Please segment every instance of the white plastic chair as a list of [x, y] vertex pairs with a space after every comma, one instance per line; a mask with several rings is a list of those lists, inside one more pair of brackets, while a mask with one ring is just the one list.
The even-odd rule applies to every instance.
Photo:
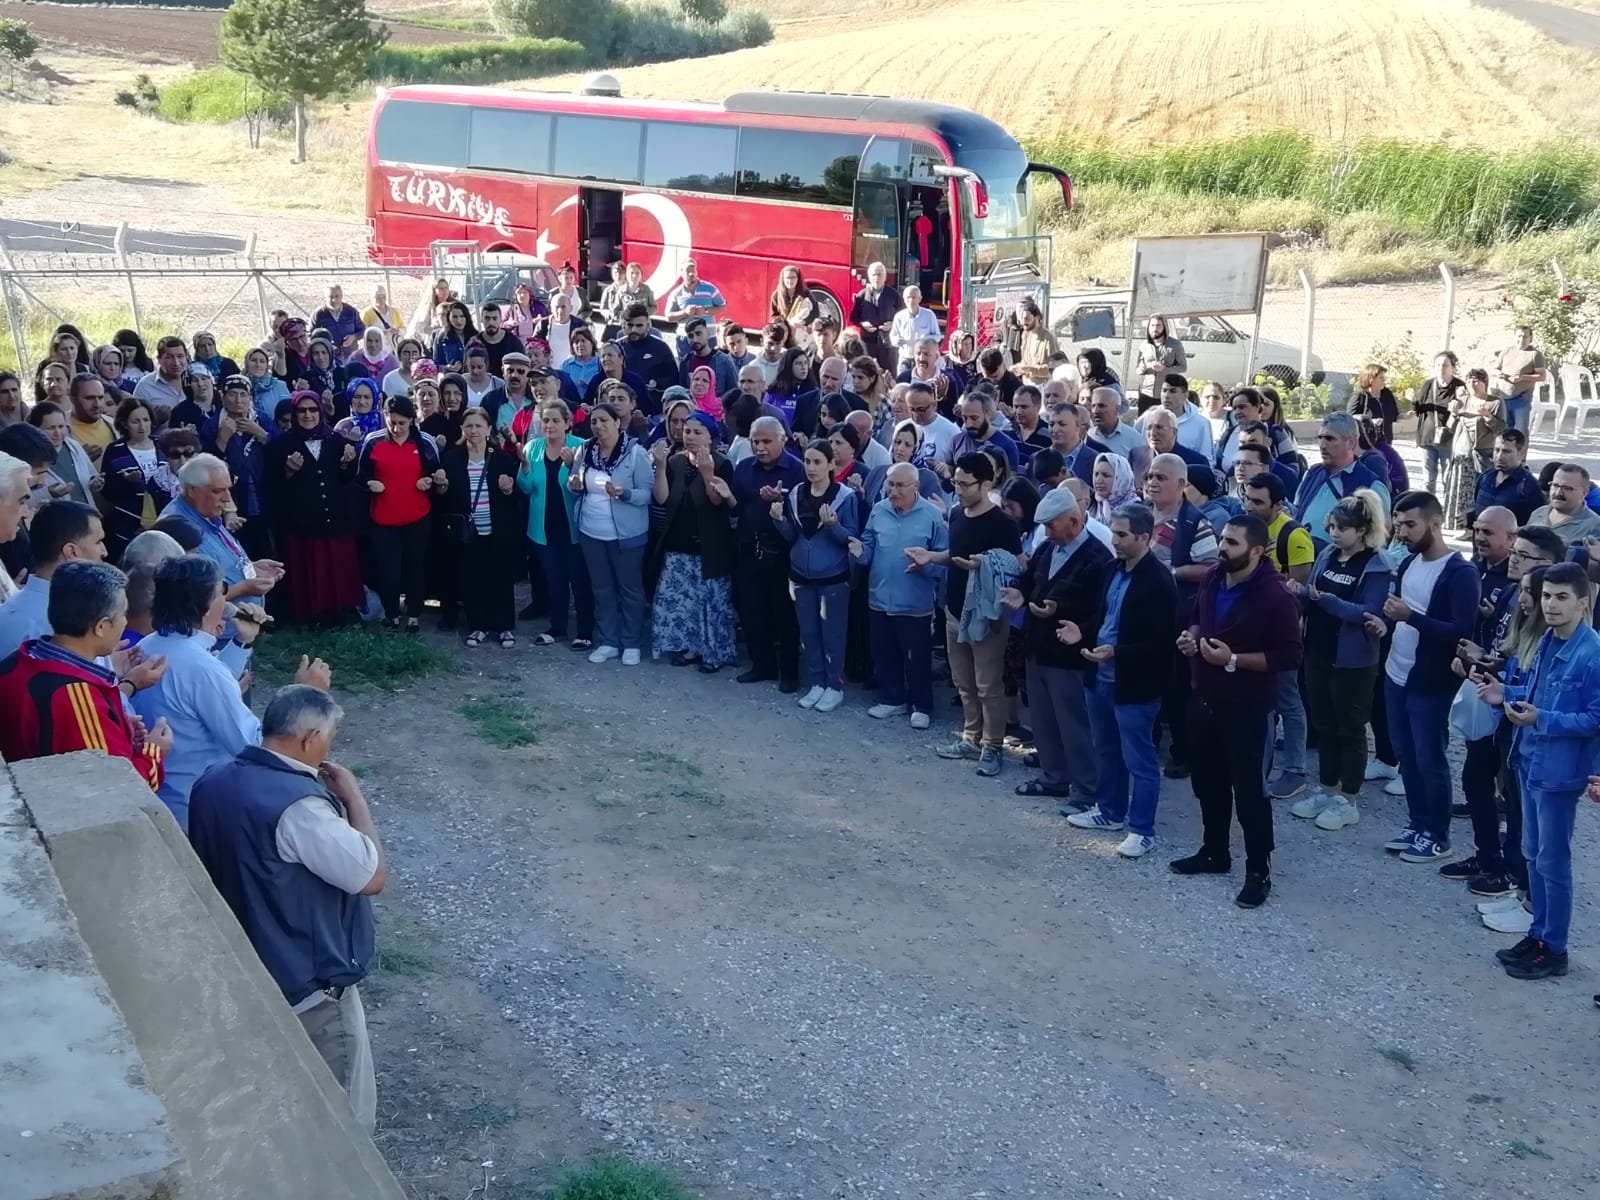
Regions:
[[1562, 409], [1555, 397], [1555, 378], [1547, 373], [1546, 379], [1536, 384], [1532, 394], [1532, 401], [1528, 432], [1530, 439], [1538, 430], [1544, 417], [1548, 416], [1552, 420], [1555, 431], [1559, 431]]
[[1563, 365], [1559, 372], [1564, 396], [1555, 429], [1558, 437], [1569, 413], [1574, 416], [1573, 436], [1579, 436], [1589, 415], [1600, 414], [1600, 388], [1592, 372], [1580, 365]]

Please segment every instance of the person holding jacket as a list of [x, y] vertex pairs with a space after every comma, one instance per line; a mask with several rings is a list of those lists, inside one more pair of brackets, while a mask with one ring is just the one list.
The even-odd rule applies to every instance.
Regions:
[[824, 439], [816, 439], [806, 448], [803, 459], [804, 485], [771, 502], [769, 515], [780, 536], [790, 545], [789, 572], [809, 688], [797, 701], [800, 707], [826, 713], [835, 710], [843, 700], [843, 677], [849, 604], [850, 544], [860, 525], [855, 491], [834, 480], [831, 445]]
[[879, 702], [868, 709], [869, 717], [882, 720], [910, 714], [912, 729], [929, 729], [932, 711], [932, 619], [945, 570], [931, 561], [926, 567], [911, 560], [911, 549], [937, 554], [948, 549], [948, 529], [941, 508], [921, 498], [918, 468], [906, 460], [887, 467], [883, 498], [871, 507], [859, 537], [848, 542], [851, 556], [868, 568], [866, 588], [871, 647]]
[[1584, 791], [1597, 796], [1595, 774], [1600, 768], [1600, 637], [1591, 625], [1591, 586], [1582, 566], [1568, 561], [1545, 569], [1540, 602], [1548, 627], [1529, 663], [1508, 662], [1503, 684], [1478, 669], [1474, 675], [1482, 701], [1503, 706], [1506, 721], [1514, 728], [1510, 765], [1520, 779], [1523, 802], [1523, 851], [1528, 867], [1532, 920], [1526, 936], [1514, 946], [1496, 953], [1508, 975], [1524, 980], [1566, 975], [1573, 896], [1571, 845], [1578, 801]]
[[1334, 831], [1357, 824], [1360, 814], [1356, 804], [1365, 775], [1367, 759], [1366, 724], [1370, 721], [1382, 639], [1368, 627], [1370, 617], [1380, 617], [1393, 575], [1383, 551], [1388, 535], [1383, 503], [1371, 489], [1361, 489], [1338, 503], [1328, 515], [1326, 529], [1329, 544], [1320, 552], [1305, 582], [1288, 581], [1305, 614], [1304, 669], [1307, 709], [1316, 736], [1321, 787], [1289, 808], [1294, 817], [1313, 820], [1319, 829]]
[[358, 454], [357, 478], [370, 495], [368, 536], [378, 592], [384, 608], [384, 629], [399, 629], [403, 596], [407, 633], [420, 634], [420, 617], [425, 596], [425, 560], [432, 519], [431, 492], [444, 492], [449, 484], [432, 440], [415, 429], [416, 408], [408, 397], [395, 397], [387, 400], [384, 429], [365, 438]]
[[534, 638], [534, 645], [549, 646], [567, 637], [569, 610], [575, 606], [577, 635], [571, 642], [572, 651], [592, 651], [595, 613], [594, 599], [577, 532], [578, 499], [569, 487], [570, 473], [585, 442], [572, 433], [572, 415], [566, 404], [558, 400], [546, 403], [541, 410], [541, 435], [528, 441], [517, 478], [518, 487], [528, 498], [526, 537], [545, 585], [549, 610], [549, 628]]
[[651, 497], [664, 511], [660, 537], [650, 546], [646, 575], [658, 579], [653, 602], [652, 645], [655, 658], [671, 651], [674, 666], [697, 665], [701, 673], [712, 674], [737, 660], [732, 594], [735, 542], [731, 521], [735, 506], [732, 464], [715, 449], [716, 423], [706, 412], [692, 412], [683, 424], [683, 451], [670, 454], [666, 442], [658, 442], [650, 454], [655, 472]]
[[647, 452], [622, 428], [617, 410], [606, 403], [594, 407], [589, 416], [591, 437], [585, 442], [568, 479], [568, 489], [580, 498], [576, 516], [580, 542], [594, 592], [597, 644], [588, 661], [599, 664], [620, 657], [624, 666], [640, 664], [645, 605], [643, 571], [654, 471]]
[[1198, 853], [1170, 862], [1170, 870], [1181, 875], [1226, 874], [1231, 870], [1230, 831], [1235, 812], [1243, 834], [1246, 854], [1245, 881], [1234, 902], [1241, 908], [1258, 908], [1271, 892], [1270, 859], [1274, 844], [1271, 806], [1264, 787], [1263, 768], [1280, 675], [1299, 665], [1302, 647], [1298, 606], [1272, 563], [1265, 561], [1270, 541], [1266, 524], [1257, 517], [1245, 514], [1229, 521], [1220, 533], [1218, 559], [1197, 592], [1194, 616], [1176, 643], [1192, 665], [1194, 694], [1192, 743], [1210, 749], [1195, 758], [1190, 782], [1202, 809], [1203, 841]]
[[1023, 629], [1028, 707], [1042, 775], [1015, 788], [1020, 796], [1069, 798], [1075, 794], [1087, 804], [1092, 803], [1098, 783], [1094, 744], [1091, 736], [1085, 688], [1094, 664], [1057, 638], [1061, 622], [1076, 622], [1087, 639], [1097, 636], [1106, 572], [1113, 562], [1112, 552], [1087, 531], [1084, 512], [1071, 492], [1056, 488], [1045, 494], [1034, 513], [1034, 520], [1043, 530], [1047, 539], [1036, 547], [1018, 584], [1001, 597], [1009, 609], [1027, 609]]

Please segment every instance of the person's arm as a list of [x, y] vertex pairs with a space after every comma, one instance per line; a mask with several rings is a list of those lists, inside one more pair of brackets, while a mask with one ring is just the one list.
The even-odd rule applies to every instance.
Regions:
[[1315, 547], [1309, 534], [1304, 528], [1292, 530], [1289, 536], [1287, 549], [1289, 578], [1300, 583], [1305, 582], [1309, 577], [1316, 558]]
[[1314, 601], [1324, 611], [1342, 622], [1357, 625], [1363, 624], [1368, 616], [1382, 617], [1384, 599], [1388, 596], [1392, 577], [1388, 571], [1365, 572], [1359, 581], [1356, 599], [1348, 601], [1319, 590]]
[[670, 482], [668, 476], [668, 470], [670, 455], [658, 458], [652, 458], [653, 470], [653, 476], [651, 490], [653, 501], [661, 506], [667, 502], [670, 492]]
[[122, 706], [121, 690], [98, 687], [83, 681], [73, 681], [55, 690], [49, 699], [53, 716], [51, 753], [59, 754], [80, 750], [96, 750], [128, 760], [139, 775], [154, 791], [163, 781], [163, 757], [159, 747], [149, 743], [136, 744]]
[[854, 556], [856, 562], [864, 566], [868, 566], [873, 562], [875, 554], [877, 541], [877, 532], [870, 515], [856, 540], [861, 550], [860, 554]]
[[1453, 574], [1459, 577], [1459, 581], [1450, 583], [1450, 613], [1443, 619], [1430, 617], [1426, 612], [1413, 609], [1407, 620], [1417, 631], [1421, 638], [1443, 643], [1452, 650], [1461, 639], [1471, 637], [1476, 627], [1480, 594], [1480, 580], [1475, 570], [1456, 568], [1442, 573], [1436, 587], [1445, 586], [1447, 576]]
[[631, 456], [630, 471], [630, 484], [623, 489], [618, 501], [637, 507], [644, 507], [648, 505], [651, 498], [655, 474], [653, 465], [646, 454], [636, 446]]
[[668, 293], [664, 315], [668, 321], [681, 322], [689, 315], [683, 306], [685, 294], [684, 289], [680, 286]]
[[1556, 710], [1550, 707], [1540, 707], [1534, 726], [1537, 731], [1546, 735], [1589, 739], [1600, 736], [1600, 663], [1591, 663], [1582, 685], [1563, 694], [1573, 696], [1580, 707], [1574, 711]]
[[241, 698], [238, 681], [224, 664], [217, 662], [214, 669], [196, 670], [192, 678], [195, 691], [195, 711], [206, 714], [207, 732], [230, 759], [248, 746], [260, 744], [261, 723]]
[[322, 775], [330, 790], [344, 806], [344, 815], [322, 796], [310, 795], [290, 806], [280, 819], [275, 836], [277, 851], [285, 861], [299, 863], [328, 884], [351, 895], [380, 893], [387, 880], [388, 861], [368, 806], [354, 778], [344, 768], [336, 768], [342, 781], [336, 785], [333, 765], [325, 763]]

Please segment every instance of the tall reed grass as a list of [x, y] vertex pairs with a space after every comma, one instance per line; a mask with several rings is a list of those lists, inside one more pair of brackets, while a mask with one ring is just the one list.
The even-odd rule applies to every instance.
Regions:
[[1488, 247], [1526, 234], [1560, 229], [1583, 219], [1600, 207], [1600, 153], [1573, 143], [1543, 143], [1515, 152], [1370, 139], [1343, 146], [1324, 146], [1296, 131], [1281, 131], [1197, 144], [1139, 149], [1058, 141], [1031, 144], [1032, 155], [1065, 168], [1081, 185], [1116, 184], [1127, 188], [1241, 200], [1299, 200], [1334, 214], [1380, 213], [1407, 231], [1461, 247]]

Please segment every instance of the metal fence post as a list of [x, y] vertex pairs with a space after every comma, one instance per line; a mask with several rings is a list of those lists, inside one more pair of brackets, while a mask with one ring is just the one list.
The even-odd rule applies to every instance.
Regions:
[[261, 271], [255, 261], [256, 234], [251, 231], [246, 240], [243, 256], [248, 269], [254, 278], [262, 333], [263, 338], [270, 337], [272, 332], [265, 288]]
[[26, 315], [20, 300], [13, 295], [13, 264], [3, 236], [0, 236], [0, 306], [4, 307], [17, 359], [19, 375], [26, 378], [31, 364], [28, 360], [25, 331]]
[[126, 248], [127, 222], [118, 223], [114, 236], [113, 247], [119, 266], [124, 270], [133, 328], [143, 338], [142, 320], [135, 282], [127, 255]]
[[1454, 275], [1446, 263], [1441, 262], [1438, 268], [1444, 287], [1444, 305], [1441, 347], [1445, 351], [1451, 350], [1455, 309], [1456, 288]]
[[1312, 373], [1310, 369], [1315, 318], [1315, 285], [1307, 269], [1300, 268], [1297, 273], [1304, 294], [1304, 320], [1300, 368], [1300, 381], [1302, 385], [1309, 382]]

